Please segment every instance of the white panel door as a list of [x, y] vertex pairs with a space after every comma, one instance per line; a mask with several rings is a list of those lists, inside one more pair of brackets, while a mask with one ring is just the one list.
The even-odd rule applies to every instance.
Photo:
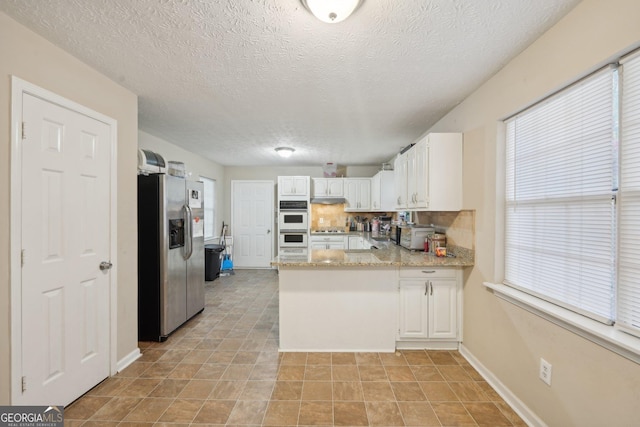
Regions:
[[232, 234], [234, 238], [233, 259], [234, 267], [245, 268], [269, 268], [273, 254], [273, 239], [274, 181], [232, 181]]
[[427, 322], [428, 302], [427, 289], [428, 291], [428, 282], [421, 280], [400, 280], [399, 338], [428, 338]]
[[111, 128], [107, 124], [25, 93], [23, 99], [23, 119], [26, 131], [22, 143], [22, 238], [23, 260], [21, 287], [22, 293], [22, 373], [26, 389], [21, 396], [13, 396], [13, 404], [67, 405], [109, 375], [109, 271], [100, 269], [101, 262], [110, 260], [110, 188]]
[[430, 281], [430, 289], [428, 317], [429, 338], [455, 338], [458, 336], [457, 329], [457, 282], [453, 279], [435, 279]]

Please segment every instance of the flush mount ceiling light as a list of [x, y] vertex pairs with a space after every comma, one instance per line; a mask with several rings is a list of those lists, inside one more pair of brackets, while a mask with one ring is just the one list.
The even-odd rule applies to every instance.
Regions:
[[322, 21], [328, 23], [337, 23], [346, 19], [359, 7], [363, 0], [301, 0], [302, 4], [317, 18]]
[[291, 156], [295, 150], [296, 149], [294, 149], [290, 147], [277, 147], [279, 148], [275, 148], [275, 150], [280, 157], [287, 158]]

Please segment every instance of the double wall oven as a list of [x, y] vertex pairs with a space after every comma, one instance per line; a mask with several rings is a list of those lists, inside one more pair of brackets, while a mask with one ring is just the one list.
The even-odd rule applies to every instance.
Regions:
[[285, 254], [293, 254], [306, 255], [308, 252], [308, 201], [304, 200], [281, 200], [279, 203], [279, 215], [278, 219], [279, 237], [279, 252]]

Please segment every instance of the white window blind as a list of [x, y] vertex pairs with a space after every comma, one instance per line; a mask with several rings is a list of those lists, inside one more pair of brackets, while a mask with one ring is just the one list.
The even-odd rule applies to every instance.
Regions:
[[617, 152], [615, 135], [614, 94], [614, 73], [608, 68], [593, 75], [506, 121], [507, 131], [507, 152], [505, 226], [505, 283], [542, 298], [611, 325], [615, 317], [615, 205], [611, 199], [616, 186], [615, 169]]
[[201, 180], [204, 184], [204, 239], [207, 240], [215, 237], [215, 180], [207, 178], [201, 177]]
[[620, 169], [619, 220], [618, 289], [618, 312], [617, 325], [637, 335], [640, 331], [640, 55], [635, 55], [622, 62], [621, 79], [621, 105], [620, 128], [621, 142], [620, 146], [621, 156]]

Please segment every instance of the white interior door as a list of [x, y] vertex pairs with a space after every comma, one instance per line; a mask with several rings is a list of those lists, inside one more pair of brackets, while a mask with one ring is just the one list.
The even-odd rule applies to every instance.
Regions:
[[12, 404], [67, 405], [110, 374], [110, 272], [99, 265], [110, 260], [110, 213], [111, 127], [103, 122], [25, 93], [22, 98], [24, 131], [21, 147], [21, 202], [22, 222], [21, 237], [23, 256], [21, 276], [21, 358], [23, 390], [21, 395], [12, 397]]
[[272, 260], [273, 242], [274, 181], [232, 181], [232, 235], [234, 239], [233, 256], [234, 267], [255, 268], [269, 268]]

